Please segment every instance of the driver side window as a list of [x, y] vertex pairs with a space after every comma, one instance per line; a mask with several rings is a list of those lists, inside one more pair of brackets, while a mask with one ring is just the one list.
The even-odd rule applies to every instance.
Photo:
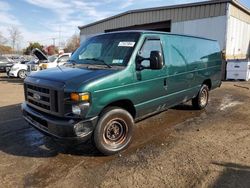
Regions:
[[[161, 44], [159, 39], [147, 39], [144, 43], [140, 51], [139, 55], [143, 57], [144, 58], [149, 58], [150, 56], [151, 51], [160, 51], [162, 54], [162, 51]], [[149, 60], [146, 60], [142, 61], [141, 65], [147, 67], [151, 66], [150, 65], [150, 61]]]

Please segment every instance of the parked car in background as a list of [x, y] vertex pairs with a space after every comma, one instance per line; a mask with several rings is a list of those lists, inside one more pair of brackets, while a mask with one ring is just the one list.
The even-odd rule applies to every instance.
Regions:
[[19, 55], [11, 55], [13, 56], [8, 56], [8, 58], [12, 60], [14, 63], [18, 63], [22, 62], [26, 60], [24, 57], [25, 56]]
[[7, 57], [3, 56], [0, 56], [0, 72], [8, 72], [13, 65], [14, 63], [12, 60]]
[[39, 60], [34, 60], [30, 61], [22, 61], [17, 63], [12, 66], [10, 70], [7, 74], [9, 77], [18, 77], [22, 79], [24, 79], [27, 75], [28, 65], [30, 65], [37, 64], [35, 63]]
[[47, 56], [40, 50], [36, 48], [31, 52], [38, 58], [39, 62], [38, 60], [37, 64], [28, 65], [28, 74], [31, 74], [29, 73], [34, 72], [42, 70], [49, 68], [54, 68], [52, 67], [60, 66], [66, 63], [69, 59], [71, 55], [71, 53], [65, 53], [58, 56], [56, 55], [51, 56]]
[[29, 73], [34, 72], [42, 70], [40, 66], [38, 65], [40, 65], [47, 62], [48, 60], [47, 56], [40, 50], [36, 48], [32, 51], [32, 53], [38, 60], [37, 62], [32, 64], [28, 64], [27, 70], [27, 74], [31, 74]]
[[71, 53], [64, 53], [60, 55], [55, 57], [56, 56], [49, 56], [48, 58], [48, 62], [44, 63], [41, 65], [42, 69], [52, 68], [58, 66], [64, 65], [69, 59], [71, 57]]

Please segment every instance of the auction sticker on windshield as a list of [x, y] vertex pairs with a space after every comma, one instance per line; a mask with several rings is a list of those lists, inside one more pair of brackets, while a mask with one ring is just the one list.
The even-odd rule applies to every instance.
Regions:
[[122, 64], [123, 63], [123, 59], [115, 59], [111, 62], [114, 64]]
[[134, 47], [135, 43], [136, 42], [123, 41], [125, 42], [119, 42], [118, 46], [121, 47]]

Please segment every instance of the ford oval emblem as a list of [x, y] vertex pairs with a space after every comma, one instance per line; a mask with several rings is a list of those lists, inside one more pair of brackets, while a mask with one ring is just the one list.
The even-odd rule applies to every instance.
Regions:
[[41, 99], [41, 96], [39, 94], [35, 93], [34, 92], [33, 97], [34, 99], [39, 100]]

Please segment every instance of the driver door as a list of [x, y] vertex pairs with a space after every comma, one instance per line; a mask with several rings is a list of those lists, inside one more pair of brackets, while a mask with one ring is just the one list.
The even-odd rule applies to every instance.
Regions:
[[[165, 97], [167, 93], [166, 78], [166, 70], [165, 61], [162, 69], [158, 70], [145, 69], [138, 71], [136, 71], [136, 76], [138, 92], [137, 101], [138, 102], [137, 107], [137, 111], [139, 116], [141, 116], [159, 111], [165, 109]], [[145, 58], [149, 58], [150, 56], [151, 51], [160, 51], [163, 55], [162, 45], [161, 41], [159, 37], [151, 36], [153, 37], [146, 37], [144, 42], [139, 52], [138, 53], [141, 57]], [[141, 65], [145, 67], [150, 67], [150, 60], [145, 60], [141, 62]]]

